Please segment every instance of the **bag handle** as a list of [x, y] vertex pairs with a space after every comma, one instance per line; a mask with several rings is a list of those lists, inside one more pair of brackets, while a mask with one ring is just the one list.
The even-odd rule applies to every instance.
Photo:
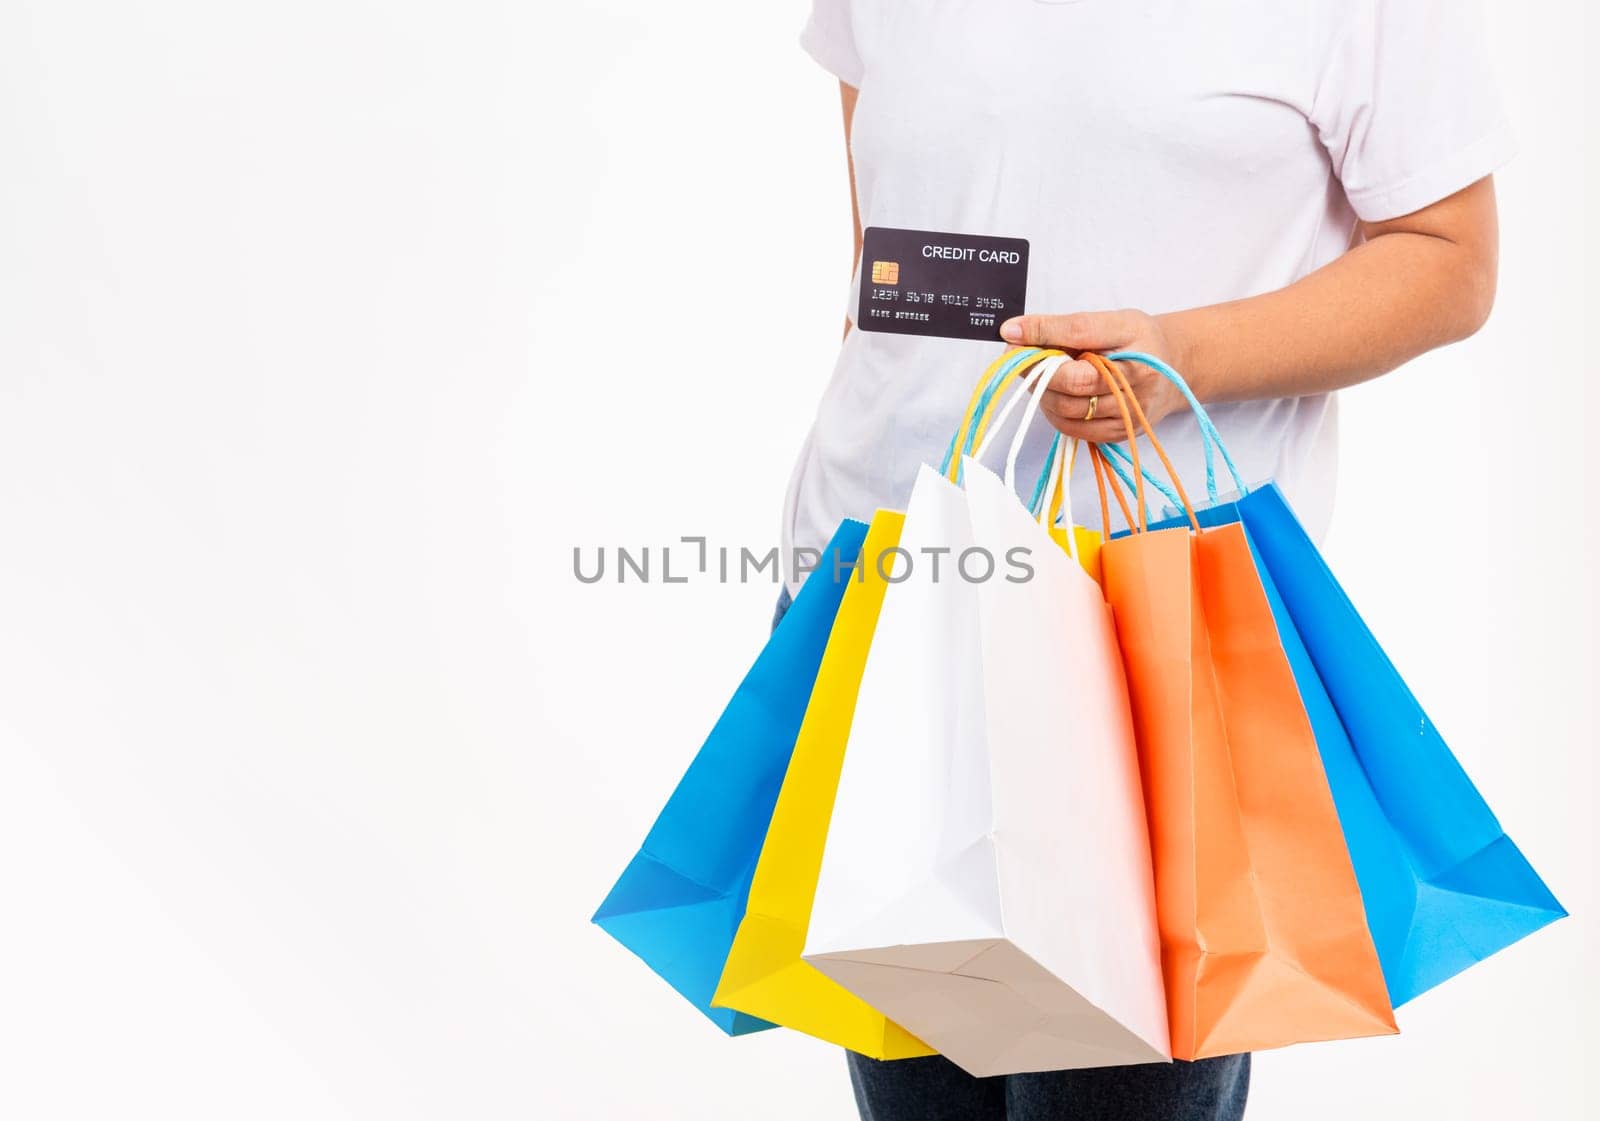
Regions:
[[947, 448], [940, 472], [953, 482], [958, 482], [960, 477], [960, 456], [971, 454], [974, 446], [982, 437], [989, 424], [997, 398], [1013, 388], [1015, 383], [1011, 375], [1025, 370], [1034, 363], [1064, 352], [1030, 347], [1015, 347], [1007, 350], [991, 363], [975, 388], [963, 417]]
[[1140, 363], [1161, 374], [1182, 393], [1200, 427], [1206, 467], [1206, 484], [1208, 501], [1214, 503], [1220, 500], [1215, 478], [1214, 453], [1220, 454], [1238, 492], [1242, 495], [1249, 492], [1234, 461], [1229, 453], [1207, 411], [1182, 376], [1172, 367], [1161, 359], [1143, 352], [1124, 350], [1105, 355], [1107, 361], [1132, 361]]
[[[1107, 375], [1113, 396], [1116, 400], [1128, 434], [1128, 440], [1138, 489], [1137, 504], [1142, 518], [1147, 511], [1143, 490], [1143, 470], [1139, 463], [1139, 451], [1130, 411], [1123, 397], [1121, 386], [1116, 380]], [[1101, 512], [1104, 540], [1111, 540], [1111, 531], [1107, 499], [1106, 464], [1104, 455], [1096, 445], [1091, 445], [1091, 461], [1095, 474]], [[1113, 491], [1126, 523], [1132, 526], [1135, 520], [1120, 490], [1113, 487]], [[1089, 359], [1088, 354], [1080, 355], [1081, 360], [1088, 360], [1104, 373], [1106, 367]]]
[[1072, 505], [1071, 488], [1071, 477], [1080, 446], [1081, 440], [1073, 438], [1069, 451], [1056, 444], [1055, 458], [1059, 465], [1054, 477], [1052, 500], [1047, 505], [1047, 514], [1043, 524], [1047, 531], [1056, 526], [1064, 516], [1066, 528], [1065, 537], [1067, 554], [1075, 562], [1081, 563], [1076, 540], [1075, 516]]
[[[1180, 390], [1199, 424], [1206, 461], [1207, 499], [1214, 504], [1220, 498], [1215, 477], [1214, 457], [1219, 452], [1240, 495], [1249, 491], [1207, 411], [1178, 372], [1163, 360], [1143, 352], [1122, 350], [1104, 356], [1109, 361], [1134, 361], [1154, 369]], [[1136, 487], [1126, 468], [1131, 466], [1132, 458], [1123, 443], [1107, 442], [1099, 446], [1103, 454], [1103, 468], [1112, 472], [1129, 492]], [[1142, 471], [1144, 482], [1156, 489], [1173, 509], [1182, 508], [1182, 502], [1175, 491], [1147, 469]], [[1029, 508], [1037, 510], [1044, 494], [1051, 465], [1048, 459], [1036, 482]]]
[[[1105, 464], [1127, 490], [1132, 491], [1134, 487], [1133, 480], [1127, 469], [1131, 464], [1131, 458], [1127, 450], [1121, 443], [1112, 442], [1100, 445], [1105, 459]], [[1174, 508], [1179, 508], [1181, 504], [1174, 490], [1146, 467], [1141, 472], [1146, 485], [1153, 488]]]
[[[1097, 354], [1082, 352], [1080, 359], [1094, 365], [1106, 379], [1124, 423], [1135, 478], [1136, 506], [1139, 512], [1138, 526], [1142, 530], [1147, 526], [1147, 505], [1138, 442], [1128, 398], [1132, 396], [1130, 387], [1125, 391], [1126, 382], [1114, 366]], [[1120, 491], [1115, 491], [1125, 518], [1132, 527], [1134, 521]], [[1103, 487], [1103, 473], [1097, 473], [1097, 484]], [[1151, 429], [1146, 420], [1144, 427], [1148, 433]], [[1104, 455], [1098, 457], [1104, 469]], [[1106, 512], [1102, 496], [1103, 521]], [[1106, 537], [1110, 536], [1108, 523]], [[1132, 403], [1137, 410], [1137, 400]], [[1140, 419], [1144, 419], [1141, 410]]]
[[1042, 510], [1047, 485], [1050, 481], [1056, 465], [1055, 457], [1062, 441], [1062, 433], [1056, 432], [1047, 450], [1044, 463], [1037, 478], [1028, 503], [1028, 508], [1037, 518]]
[[[1111, 534], [1104, 455], [1099, 446], [1095, 444], [1090, 444], [1090, 459], [1096, 482], [1102, 524], [1103, 540], [1107, 541], [1111, 540]], [[1126, 512], [1126, 505], [1122, 507]], [[1121, 499], [1119, 491], [1119, 504]]]
[[[1016, 469], [1021, 450], [1039, 414], [1042, 401], [1041, 387], [1068, 359], [1064, 352], [1049, 352], [1022, 377], [1020, 386], [994, 417], [980, 447], [972, 455], [973, 461], [982, 461], [1018, 404], [1027, 401], [1023, 416], [1011, 441], [1003, 476], [1006, 488], [1016, 494]], [[1050, 479], [1050, 491], [1045, 507], [1053, 515], [1059, 508], [1061, 496], [1052, 471], [1059, 456], [1059, 443], [1053, 441], [1047, 461], [1046, 472]], [[1043, 524], [1043, 516], [1030, 498], [1028, 505], [1029, 513]]]
[[986, 407], [985, 396], [1000, 385], [1002, 367], [1018, 355], [1024, 348], [1013, 348], [1004, 352], [990, 363], [974, 387], [961, 419], [952, 435], [940, 465], [940, 473], [948, 475], [959, 448], [964, 452], [963, 437], [967, 436], [967, 446], [970, 446], [972, 423], [980, 408]]
[[983, 402], [984, 396], [998, 386], [1002, 367], [1021, 352], [1022, 348], [1012, 348], [1005, 351], [986, 368], [973, 390], [961, 419], [952, 435], [940, 465], [941, 474], [948, 475], [964, 435], [968, 438], [966, 446], [970, 446], [972, 423]]
[[[1016, 494], [1017, 464], [1024, 444], [1042, 407], [1042, 386], [1069, 358], [1063, 352], [1046, 352], [1048, 356], [1039, 361], [1024, 377], [1022, 386], [994, 419], [990, 433], [973, 458], [980, 461], [1018, 403], [1026, 397], [1028, 404], [1012, 440], [1005, 467], [1004, 481], [1007, 488]], [[1047, 532], [1064, 511], [1068, 521], [1067, 552], [1072, 561], [1078, 561], [1076, 542], [1071, 529], [1073, 521], [1070, 490], [1071, 467], [1079, 442], [1074, 439], [1069, 453], [1061, 447], [1060, 432], [1056, 434], [1050, 445], [1041, 482], [1047, 488], [1040, 503], [1037, 495], [1027, 503], [1029, 511]]]
[[[1113, 472], [1127, 490], [1131, 491], [1135, 486], [1127, 469], [1131, 464], [1131, 458], [1127, 450], [1121, 443], [1109, 442], [1099, 445], [1105, 456], [1105, 466]], [[1056, 449], [1063, 437], [1057, 433], [1047, 454], [1046, 461], [1036, 481], [1027, 507], [1038, 516], [1052, 472], [1056, 467], [1054, 456]], [[1145, 467], [1142, 472], [1146, 484], [1156, 490], [1174, 510], [1182, 505], [1174, 490]], [[1073, 469], [1070, 463], [1066, 468], [1067, 478], [1071, 477]], [[1078, 441], [1074, 440], [1074, 458]]]
[[[1055, 357], [1062, 352], [1029, 347], [1014, 347], [1006, 350], [988, 366], [975, 387], [961, 421], [951, 439], [941, 463], [941, 472], [953, 481], [959, 480], [958, 453], [970, 455], [977, 435], [990, 423], [980, 418], [991, 415], [995, 397], [1002, 395], [1015, 384], [1010, 375], [1046, 357]], [[1053, 476], [1061, 467], [1055, 456], [1063, 437], [1056, 432], [1026, 505], [1037, 519]], [[1146, 470], [1144, 478], [1175, 506], [1179, 503], [1172, 491]], [[1077, 449], [1075, 440], [1072, 453], [1065, 467], [1067, 479], [1071, 477]], [[1125, 462], [1129, 457], [1120, 445], [1110, 445]], [[1009, 414], [1004, 412], [992, 422], [999, 427]], [[1131, 489], [1132, 484], [1121, 470], [1112, 466]]]
[[[969, 456], [975, 461], [982, 461], [1019, 404], [1027, 402], [1023, 415], [1012, 438], [1006, 461], [1004, 480], [1007, 489], [1016, 492], [1017, 463], [1024, 444], [1038, 416], [1042, 403], [1041, 387], [1069, 358], [1063, 351], [1042, 350], [1031, 356], [1031, 368], [1018, 381], [1016, 390], [992, 418], [983, 418], [973, 431], [987, 429], [978, 448]], [[1059, 432], [1049, 447], [1046, 465], [1028, 505], [1029, 513], [1047, 530], [1060, 515], [1064, 503], [1070, 526], [1071, 513], [1069, 479], [1071, 458], [1064, 459]], [[1069, 532], [1067, 552], [1074, 561], [1078, 559], [1075, 541]], [[1077, 442], [1073, 440], [1072, 455], [1076, 454]]]
[[[999, 409], [990, 408], [973, 426], [973, 433], [978, 439], [978, 448], [967, 456], [980, 463], [1018, 406], [1027, 401], [1026, 408], [1022, 409], [1022, 420], [1011, 443], [1011, 454], [1006, 458], [1005, 485], [1009, 492], [1016, 493], [1016, 456], [1034, 421], [1043, 395], [1034, 391], [1067, 360], [1067, 354], [1058, 350], [1041, 350], [1035, 355], [1029, 355], [1018, 368], [1026, 372], [1008, 378], [998, 392], [1012, 394]], [[957, 476], [954, 481], [960, 482], [961, 463], [957, 461]]]
[[[1199, 532], [1199, 525], [1192, 505], [1165, 450], [1154, 431], [1126, 376], [1114, 362], [1099, 354], [1086, 352], [1079, 357], [1094, 365], [1105, 377], [1120, 410], [1129, 433], [1129, 446], [1134, 472], [1137, 495], [1137, 532], [1147, 532], [1148, 526], [1143, 475], [1139, 460], [1139, 448], [1133, 424], [1135, 417], [1159, 457], [1194, 532]], [[1109, 535], [1109, 517], [1104, 495], [1105, 477], [1110, 470], [1097, 470], [1097, 483], [1102, 489], [1102, 514]], [[1121, 490], [1114, 490], [1126, 516], [1128, 512]], [[1104, 454], [1097, 449], [1096, 463], [1104, 467]], [[1134, 517], [1127, 516], [1129, 527], [1134, 527]]]
[[[1076, 438], [1071, 443], [1070, 450], [1062, 448], [1061, 433], [1057, 432], [1051, 442], [1044, 469], [1047, 486], [1043, 501], [1036, 505], [1031, 500], [1028, 508], [1040, 525], [1048, 532], [1064, 514], [1067, 520], [1067, 553], [1075, 563], [1079, 559], [1072, 527], [1074, 520], [1069, 479], [1079, 444]], [[1025, 438], [1042, 404], [1042, 386], [1032, 386], [1030, 410], [1014, 438], [1008, 457], [1005, 479], [1007, 487], [1015, 492], [1017, 462]], [[1045, 378], [1052, 376], [1068, 359], [1065, 354], [1045, 360], [1040, 365], [1041, 369], [1048, 367]]]
[[1043, 395], [1037, 391], [1041, 383], [1049, 378], [1068, 358], [1063, 352], [1042, 352], [1048, 355], [1035, 363], [1021, 379], [1020, 387], [993, 417], [977, 451], [970, 457], [981, 462], [1019, 402], [1027, 401], [1022, 419], [1012, 440], [1007, 457], [1004, 478], [1008, 488], [1015, 490], [1016, 464], [1023, 444], [1040, 410]]
[[[1134, 485], [1117, 467], [1112, 457], [1106, 449], [1113, 445], [1093, 445], [1093, 449], [1098, 455], [1097, 463], [1105, 472], [1104, 478], [1097, 478], [1097, 482], [1102, 490], [1102, 519], [1106, 517], [1104, 490], [1108, 488], [1115, 498], [1127, 524], [1132, 528], [1135, 523], [1123, 490], [1124, 486], [1130, 491], [1134, 489]], [[1141, 474], [1144, 480], [1154, 483], [1154, 477], [1147, 470]], [[1109, 524], [1105, 524], [1104, 531], [1108, 540], [1111, 535]]]

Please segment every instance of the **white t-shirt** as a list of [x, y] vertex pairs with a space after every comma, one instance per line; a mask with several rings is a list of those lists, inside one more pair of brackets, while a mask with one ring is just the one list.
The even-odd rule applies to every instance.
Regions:
[[[1349, 248], [1358, 220], [1384, 220], [1422, 209], [1489, 174], [1513, 153], [1472, 0], [816, 0], [800, 42], [824, 67], [859, 90], [852, 147], [862, 225], [1024, 238], [1031, 242], [1027, 311], [1060, 313], [1131, 307], [1158, 313], [1246, 297], [1286, 286]], [[878, 507], [903, 508], [921, 463], [939, 461], [977, 378], [1004, 344], [850, 330], [792, 478], [785, 510], [785, 564], [795, 547], [821, 549], [843, 517], [868, 518]], [[1210, 412], [1247, 483], [1276, 478], [1312, 534], [1323, 533], [1331, 513], [1336, 454], [1333, 400], [1315, 396], [1215, 406]], [[1203, 493], [1202, 451], [1194, 419], [1179, 414], [1157, 428], [1191, 494]], [[1026, 449], [1019, 477], [1034, 478], [1051, 431], [1041, 420]], [[1073, 484], [1076, 509], [1099, 511], [1087, 470]]]

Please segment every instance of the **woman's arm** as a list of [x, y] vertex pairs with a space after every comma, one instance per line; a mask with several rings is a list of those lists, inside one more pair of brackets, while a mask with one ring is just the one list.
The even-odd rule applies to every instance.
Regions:
[[[853, 270], [861, 255], [863, 239], [851, 146], [853, 118], [858, 92], [857, 88], [840, 81], [840, 91], [850, 191], [853, 229], [853, 251], [851, 266]], [[851, 325], [847, 316], [843, 334], [848, 335]]]
[[[1485, 321], [1493, 303], [1497, 273], [1498, 229], [1492, 178], [1486, 178], [1410, 216], [1360, 226], [1363, 242], [1322, 268], [1283, 289], [1247, 299], [1154, 316], [1135, 310], [1023, 316], [1001, 325], [1007, 341], [1079, 350], [1140, 349], [1163, 358], [1183, 373], [1200, 399], [1213, 402], [1296, 396], [1326, 392], [1376, 377], [1427, 351], [1472, 335]], [[1040, 406], [1063, 433], [1097, 441], [1122, 439], [1126, 432], [1102, 377], [1087, 362], [1065, 363], [1053, 377]], [[1184, 408], [1181, 396], [1160, 375], [1134, 362], [1121, 364], [1151, 421]], [[1102, 395], [1093, 420], [1084, 421], [1092, 398]]]

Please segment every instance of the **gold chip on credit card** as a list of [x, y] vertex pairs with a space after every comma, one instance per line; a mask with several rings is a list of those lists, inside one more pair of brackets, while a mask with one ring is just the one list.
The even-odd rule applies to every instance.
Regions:
[[871, 283], [894, 285], [899, 283], [899, 262], [887, 261], [874, 261], [871, 270]]

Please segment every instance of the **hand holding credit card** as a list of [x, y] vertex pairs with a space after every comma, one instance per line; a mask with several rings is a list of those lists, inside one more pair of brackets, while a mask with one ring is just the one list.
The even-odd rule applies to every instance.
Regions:
[[859, 303], [855, 325], [865, 331], [989, 341], [999, 341], [999, 323], [1023, 313], [1026, 295], [1029, 243], [1023, 239], [982, 236], [876, 227], [864, 230]]

